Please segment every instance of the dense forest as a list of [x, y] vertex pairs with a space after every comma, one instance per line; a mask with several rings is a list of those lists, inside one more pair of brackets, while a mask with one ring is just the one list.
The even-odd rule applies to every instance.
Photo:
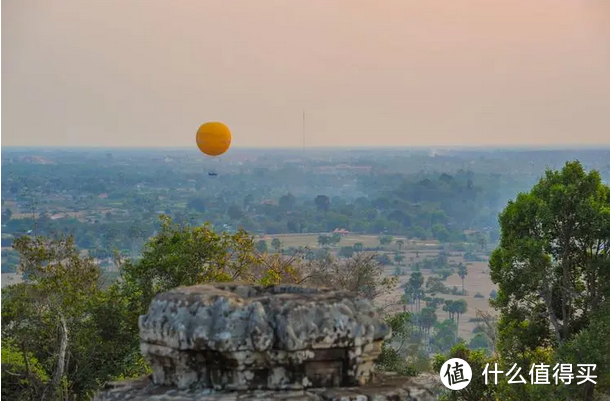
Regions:
[[[393, 340], [385, 342], [377, 368], [404, 375], [437, 372], [446, 359], [457, 357], [467, 360], [476, 374], [467, 389], [438, 395], [445, 400], [594, 400], [610, 391], [610, 340], [599, 333], [610, 333], [610, 224], [609, 151], [579, 151], [579, 162], [560, 151], [323, 151], [305, 156], [296, 152], [242, 151], [213, 165], [185, 151], [47, 151], [15, 150], [3, 153], [2, 201], [3, 270], [17, 271], [25, 281], [2, 287], [2, 395], [11, 400], [88, 400], [107, 381], [142, 376], [150, 369], [139, 353], [137, 321], [155, 294], [178, 286], [236, 279], [266, 285], [282, 283], [321, 284], [347, 289], [376, 302], [393, 331]], [[480, 374], [489, 364], [506, 373], [517, 363], [526, 378], [532, 365], [554, 366], [573, 363], [573, 381], [552, 385], [512, 384], [501, 374], [498, 383], [486, 383]], [[476, 274], [488, 277], [497, 288], [487, 294], [469, 294], [465, 287], [482, 263], [488, 266]], [[278, 234], [313, 233], [318, 249], [284, 246]], [[374, 243], [340, 246], [345, 239], [334, 230], [345, 229], [357, 238], [376, 238]], [[580, 383], [577, 364], [595, 364], [595, 382]], [[465, 322], [474, 300], [482, 298], [491, 307]], [[469, 341], [462, 337], [465, 323], [476, 324]], [[108, 277], [106, 259], [111, 258], [119, 276]], [[398, 290], [398, 309], [384, 302]], [[278, 235], [268, 246], [260, 235]], [[449, 278], [458, 277], [462, 286], [448, 286]]]

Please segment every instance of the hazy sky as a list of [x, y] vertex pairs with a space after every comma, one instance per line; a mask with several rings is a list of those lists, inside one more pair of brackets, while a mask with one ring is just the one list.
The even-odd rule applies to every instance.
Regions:
[[610, 143], [610, 0], [387, 0], [381, 1], [323, 0], [2, 0], [2, 145], [107, 146], [195, 146], [194, 137], [199, 124], [209, 120], [224, 120], [234, 132], [234, 146], [302, 146], [302, 112], [306, 111], [306, 146], [588, 144]]

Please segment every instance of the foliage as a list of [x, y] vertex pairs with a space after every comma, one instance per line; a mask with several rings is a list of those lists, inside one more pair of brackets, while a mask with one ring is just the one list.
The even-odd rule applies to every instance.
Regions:
[[267, 252], [268, 250], [268, 246], [267, 241], [263, 240], [259, 240], [256, 244], [256, 250], [261, 253]]
[[314, 259], [300, 265], [299, 269], [303, 277], [298, 283], [305, 283], [309, 285], [326, 286], [343, 289], [355, 292], [364, 297], [371, 299], [375, 299], [382, 295], [392, 292], [397, 284], [397, 277], [385, 277], [383, 267], [377, 262], [377, 253], [357, 253], [351, 258], [337, 259], [330, 254], [320, 259]]
[[434, 352], [446, 352], [450, 350], [453, 345], [457, 342], [455, 334], [457, 330], [457, 327], [454, 321], [450, 319], [447, 319], [441, 322], [436, 322], [433, 329], [434, 331], [430, 338], [430, 350]]
[[446, 294], [449, 292], [447, 288], [443, 283], [441, 277], [429, 276], [427, 281], [426, 284], [426, 288], [427, 292], [433, 296], [437, 294]]
[[[489, 364], [493, 367], [496, 362], [494, 359], [487, 356], [484, 351], [468, 349], [464, 343], [460, 343], [452, 347], [448, 355], [439, 354], [434, 358], [433, 367], [434, 371], [442, 374], [441, 369], [443, 364], [448, 360], [454, 358], [459, 358], [465, 360], [470, 366], [473, 373], [471, 381], [468, 386], [461, 390], [454, 391], [448, 390], [443, 393], [439, 399], [445, 401], [496, 401], [495, 393], [496, 387], [491, 380], [486, 385], [484, 376], [481, 374], [484, 370], [486, 365]], [[505, 400], [510, 398], [501, 398]]]
[[417, 370], [411, 365], [407, 361], [405, 352], [407, 343], [410, 336], [410, 314], [406, 312], [402, 312], [394, 315], [388, 316], [385, 321], [390, 327], [392, 331], [392, 341], [385, 341], [382, 345], [381, 353], [376, 362], [376, 366], [383, 371], [396, 372], [402, 375], [411, 376], [417, 375]]
[[141, 312], [145, 311], [155, 294], [180, 286], [193, 285], [208, 282], [221, 282], [239, 279], [255, 281], [250, 266], [261, 264], [252, 237], [241, 230], [235, 234], [217, 233], [208, 223], [198, 227], [174, 224], [168, 216], [161, 216], [161, 226], [159, 232], [146, 243], [142, 256], [137, 262], [125, 261], [122, 267], [123, 288], [132, 289], [131, 293], [137, 304], [132, 306]]
[[377, 259], [378, 263], [384, 266], [390, 265], [393, 263], [387, 254], [388, 253], [382, 253], [378, 255], [377, 254]]
[[[599, 309], [591, 318], [591, 322], [590, 326], [578, 333], [568, 342], [557, 350], [557, 354], [555, 360], [561, 363], [571, 363], [575, 365], [581, 363], [587, 363], [596, 364], [597, 367], [595, 373], [599, 377], [595, 380], [597, 381], [596, 390], [608, 394], [610, 390], [610, 340], [607, 335], [601, 333], [610, 333], [610, 302], [607, 298]], [[576, 386], [572, 385], [567, 390], [568, 395], [574, 398], [582, 396], [583, 390], [582, 386]]]
[[26, 400], [39, 399], [42, 394], [45, 384], [48, 382], [49, 378], [44, 368], [32, 353], [25, 354], [10, 340], [5, 339], [2, 343], [1, 365], [2, 371], [2, 397], [12, 400]]
[[339, 256], [343, 257], [348, 258], [352, 257], [355, 251], [354, 252], [354, 247], [350, 246], [344, 246], [346, 247], [341, 247], [341, 248], [338, 253]]
[[384, 246], [386, 245], [390, 245], [394, 240], [394, 238], [392, 236], [388, 235], [383, 235], [379, 237], [379, 239], [380, 245]]
[[17, 239], [14, 245], [21, 255], [21, 269], [27, 277], [26, 282], [4, 288], [2, 292], [2, 331], [3, 339], [15, 345], [23, 355], [31, 355], [44, 370], [46, 381], [40, 390], [34, 381], [30, 390], [36, 393], [36, 399], [71, 398], [86, 399], [104, 382], [127, 372], [139, 374], [145, 373], [145, 367], [136, 363], [139, 358], [137, 332], [129, 329], [125, 324], [128, 318], [138, 318], [124, 305], [122, 297], [104, 292], [99, 270], [90, 257], [82, 257], [76, 249], [72, 237], [59, 237], [53, 239], [22, 237]]
[[457, 267], [457, 273], [460, 278], [461, 278], [462, 284], [462, 293], [465, 294], [464, 283], [465, 278], [468, 274], [468, 270], [467, 266], [461, 263], [459, 263]]
[[[177, 152], [166, 161], [167, 155], [152, 151], [116, 151], [109, 160], [105, 152], [69, 153], [51, 150], [45, 154], [54, 160], [53, 164], [38, 165], [23, 161], [19, 152], [6, 167], [2, 187], [4, 232], [21, 235], [36, 227], [37, 234], [47, 236], [53, 233], [73, 233], [80, 248], [99, 251], [111, 255], [114, 248], [129, 248], [134, 259], [139, 256], [143, 240], [152, 236], [159, 227], [156, 215], [166, 213], [177, 223], [199, 225], [208, 220], [214, 227], [233, 232], [243, 229], [253, 233], [277, 234], [284, 233], [324, 233], [341, 227], [362, 234], [402, 236], [424, 239], [438, 238], [449, 241], [466, 240], [463, 229], [496, 230], [495, 217], [503, 199], [530, 181], [529, 173], [516, 176], [496, 173], [472, 164], [473, 172], [459, 169], [472, 156], [463, 153], [448, 165], [443, 161], [442, 168], [456, 170], [451, 173], [419, 172], [419, 167], [429, 162], [440, 167], [437, 159], [422, 156], [380, 160], [372, 155], [348, 163], [360, 165], [411, 165], [412, 168], [373, 169], [370, 174], [353, 176], [353, 184], [347, 185], [341, 169], [318, 160], [310, 160], [298, 169], [282, 157], [261, 158], [246, 168], [230, 168], [216, 181], [201, 175], [201, 160], [195, 160], [187, 153]], [[132, 237], [130, 227], [137, 224], [141, 237]], [[332, 174], [316, 170], [323, 166], [333, 170]], [[346, 156], [338, 153], [332, 159], [343, 160]], [[402, 250], [404, 240], [395, 244]], [[398, 174], [389, 171], [413, 171]]]
[[[539, 171], [530, 166], [531, 152], [519, 163], [506, 164], [487, 152], [469, 171], [459, 170], [468, 157], [443, 158], [443, 168], [456, 170], [450, 174], [434, 172], [436, 159], [413, 154], [406, 158], [365, 158], [353, 162], [378, 166], [346, 186], [344, 173], [318, 174], [311, 167], [327, 166], [322, 161], [310, 161], [308, 168], [297, 168], [279, 160], [225, 173], [226, 180], [203, 181], [200, 164], [185, 158], [179, 163], [152, 162], [149, 155], [128, 154], [115, 156], [117, 163], [98, 160], [94, 151], [88, 157], [57, 155], [59, 163], [40, 166], [15, 160], [3, 166], [3, 232], [19, 235], [32, 231], [49, 237], [53, 232], [74, 232], [73, 242], [37, 238], [15, 241], [15, 251], [3, 252], [2, 269], [22, 267], [28, 281], [2, 290], [3, 350], [3, 378], [7, 383], [24, 378], [5, 374], [11, 364], [21, 376], [26, 360], [38, 379], [31, 379], [22, 396], [39, 399], [44, 391], [83, 400], [108, 380], [142, 374], [147, 369], [138, 352], [137, 319], [155, 293], [179, 285], [236, 279], [267, 284], [289, 282], [341, 286], [373, 299], [388, 293], [396, 284], [395, 278], [385, 278], [377, 257], [360, 243], [337, 250], [342, 259], [333, 257], [341, 236], [322, 234], [319, 250], [291, 250], [269, 255], [266, 241], [255, 242], [244, 230], [261, 234], [298, 233], [328, 233], [338, 227], [365, 234], [441, 240], [445, 250], [465, 252], [466, 261], [484, 261], [489, 247], [498, 237], [496, 214], [506, 198], [530, 187]], [[599, 380], [594, 392], [608, 391], [609, 341], [601, 333], [608, 332], [609, 257], [609, 191], [595, 171], [586, 174], [579, 162], [572, 162], [559, 171], [550, 171], [531, 189], [510, 202], [500, 217], [501, 239], [490, 260], [491, 276], [500, 288], [489, 295], [500, 312], [500, 319], [482, 318], [470, 346], [478, 349], [486, 344], [504, 369], [509, 362], [597, 362]], [[435, 279], [429, 289], [419, 271], [427, 269], [444, 280], [456, 271], [464, 281], [468, 270], [448, 261], [447, 254], [421, 260], [417, 248], [413, 272], [405, 287], [405, 300], [412, 307], [407, 329], [410, 346], [420, 347], [408, 355], [447, 352], [459, 339], [457, 326], [468, 305], [434, 297], [441, 287]], [[592, 399], [593, 389], [508, 386], [502, 382], [496, 390], [497, 399]], [[108, 288], [89, 259], [75, 251], [76, 246], [89, 250], [89, 254], [109, 264], [115, 248], [132, 259], [123, 263], [121, 279]], [[393, 342], [383, 349], [384, 364], [401, 368], [413, 364]], [[438, 306], [449, 312], [451, 320], [435, 321]], [[549, 165], [547, 155], [540, 151], [533, 159]], [[173, 217], [157, 220], [160, 210]], [[396, 240], [400, 252], [405, 241]], [[414, 171], [407, 175], [390, 171]]]
[[[499, 247], [493, 252], [490, 261], [491, 278], [499, 287], [496, 298], [490, 302], [500, 311], [498, 349], [505, 360], [530, 362], [532, 355], [542, 349], [551, 354], [570, 355], [576, 350], [598, 361], [598, 350], [607, 348], [607, 338], [595, 338], [591, 336], [590, 327], [604, 327], [604, 314], [600, 314], [610, 294], [610, 259], [607, 251], [610, 246], [610, 189], [602, 183], [597, 171], [586, 173], [579, 162], [569, 162], [559, 171], [548, 170], [530, 192], [519, 194], [516, 200], [510, 202], [500, 216], [501, 236]], [[518, 395], [524, 399], [537, 396], [525, 386]], [[585, 400], [593, 400], [593, 389], [589, 388], [582, 396]], [[600, 365], [600, 374], [607, 375], [608, 365]]]

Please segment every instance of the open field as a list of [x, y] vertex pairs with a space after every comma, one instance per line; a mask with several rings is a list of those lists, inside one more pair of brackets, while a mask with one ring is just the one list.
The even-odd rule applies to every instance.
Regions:
[[[320, 235], [330, 235], [333, 233], [314, 233], [312, 234], [288, 234], [268, 235], [262, 236], [256, 239], [265, 239], [270, 246], [273, 238], [279, 238], [284, 248], [293, 247], [304, 247], [317, 248], [318, 244], [317, 240]], [[351, 246], [357, 243], [362, 243], [365, 248], [371, 248], [380, 246], [379, 240], [379, 236], [373, 235], [362, 235], [356, 234], [342, 237], [338, 247]], [[422, 241], [412, 240], [401, 237], [394, 237], [394, 241], [391, 245], [387, 246], [388, 250], [397, 250], [396, 240], [402, 239], [404, 243], [403, 249], [425, 249], [429, 248], [433, 249], [439, 245], [436, 240]]]
[[20, 274], [14, 273], [2, 273], [1, 276], [1, 287], [3, 288], [9, 285], [17, 284], [23, 281]]
[[[461, 337], [468, 341], [473, 337], [472, 331], [477, 324], [469, 320], [476, 317], [477, 309], [494, 313], [489, 304], [489, 296], [491, 291], [498, 288], [492, 282], [489, 275], [488, 262], [468, 262], [464, 260], [463, 253], [454, 252], [448, 259], [450, 262], [467, 264], [468, 268], [468, 274], [464, 282], [465, 296], [460, 295], [440, 294], [435, 296], [449, 300], [455, 300], [464, 299], [468, 305], [467, 313], [460, 317], [459, 333]], [[379, 305], [392, 305], [387, 310], [397, 312], [402, 310], [403, 306], [399, 304], [403, 293], [402, 285], [408, 281], [411, 271], [409, 266], [417, 261], [437, 256], [439, 252], [439, 243], [435, 241], [416, 241], [403, 238], [404, 244], [402, 253], [405, 259], [401, 267], [405, 270], [405, 274], [399, 277], [399, 285], [394, 292], [379, 299]], [[265, 239], [270, 247], [272, 238], [279, 238], [284, 248], [304, 246], [312, 248], [318, 248], [317, 237], [322, 234], [284, 234], [260, 237]], [[352, 246], [356, 243], [362, 243], [365, 248], [372, 248], [380, 246], [378, 235], [351, 235], [342, 238], [339, 246], [331, 249], [336, 250], [343, 246]], [[455, 286], [461, 289], [462, 282], [458, 274], [453, 274], [443, 283], [450, 288]], [[394, 236], [394, 242], [384, 248], [388, 251], [380, 251], [387, 253], [391, 260], [398, 247], [395, 241], [402, 238]], [[436, 312], [439, 321], [449, 318], [448, 313], [442, 311], [442, 307], [439, 307]], [[433, 275], [429, 269], [421, 270], [425, 281]], [[391, 265], [384, 268], [387, 276], [393, 275], [395, 267]], [[477, 293], [481, 294], [484, 298], [474, 298]], [[426, 302], [421, 302], [423, 308]]]
[[[489, 295], [493, 288], [497, 290], [497, 286], [491, 281], [487, 262], [468, 262], [468, 274], [464, 282], [464, 288], [466, 291], [467, 295], [438, 294], [435, 296], [450, 300], [455, 300], [464, 299], [468, 305], [467, 313], [460, 317], [459, 335], [468, 342], [473, 336], [472, 331], [477, 324], [468, 320], [475, 318], [477, 310], [481, 310], [495, 313], [489, 304]], [[399, 277], [399, 286], [393, 293], [386, 296], [379, 300], [380, 305], [399, 303], [404, 291], [399, 287], [409, 280], [410, 270], [405, 275]], [[453, 274], [443, 283], [449, 288], [455, 286], [461, 289], [462, 282], [460, 278], [457, 274]], [[442, 311], [442, 307], [439, 307], [436, 312], [439, 322], [449, 318], [448, 313]], [[433, 275], [427, 268], [421, 271], [425, 281]], [[399, 304], [388, 309], [396, 312], [401, 311], [403, 307]], [[386, 268], [386, 274], [391, 275], [394, 269], [393, 265]], [[475, 298], [474, 295], [480, 293], [485, 298]], [[411, 257], [407, 252], [406, 258], [407, 260]], [[422, 302], [422, 309], [426, 303]]]

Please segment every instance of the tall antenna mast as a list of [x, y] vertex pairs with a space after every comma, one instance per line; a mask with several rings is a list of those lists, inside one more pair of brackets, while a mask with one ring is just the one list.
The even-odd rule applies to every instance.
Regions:
[[305, 151], [305, 112], [303, 109], [303, 125], [302, 129], [303, 141], [303, 151]]

